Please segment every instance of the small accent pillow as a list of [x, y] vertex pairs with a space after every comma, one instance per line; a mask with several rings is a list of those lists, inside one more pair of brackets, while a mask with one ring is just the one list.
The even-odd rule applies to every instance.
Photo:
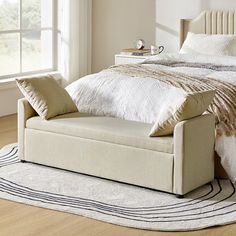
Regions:
[[175, 101], [174, 99], [170, 99], [168, 104], [162, 110], [158, 116], [156, 123], [153, 126], [149, 135], [150, 137], [163, 136], [173, 134], [174, 129], [177, 124], [178, 123], [184, 120], [190, 119], [194, 117], [202, 115], [207, 109], [210, 104], [213, 100], [215, 95], [215, 91], [205, 91], [192, 93], [188, 93], [183, 97]]
[[185, 53], [194, 54], [216, 55], [221, 56], [236, 56], [236, 36], [234, 35], [214, 35], [200, 34], [196, 34], [189, 32], [185, 41], [180, 51], [181, 54], [187, 54]]
[[28, 101], [34, 109], [39, 115], [42, 118], [46, 120], [53, 117], [64, 114], [73, 112], [77, 112], [78, 110], [67, 91], [60, 86], [54, 78], [49, 75], [45, 76], [37, 77], [32, 78], [18, 79], [15, 80], [19, 88]]

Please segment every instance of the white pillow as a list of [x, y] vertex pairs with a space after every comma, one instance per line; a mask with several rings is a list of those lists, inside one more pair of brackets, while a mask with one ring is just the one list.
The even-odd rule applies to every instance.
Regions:
[[196, 34], [189, 32], [185, 41], [180, 51], [181, 54], [202, 54], [209, 55], [228, 56], [236, 56], [236, 35], [214, 35], [200, 34]]

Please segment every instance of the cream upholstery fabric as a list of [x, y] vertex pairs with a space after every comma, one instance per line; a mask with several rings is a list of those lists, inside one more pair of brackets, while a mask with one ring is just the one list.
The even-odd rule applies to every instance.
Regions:
[[215, 95], [215, 91], [205, 91], [201, 92], [195, 93], [190, 93], [180, 99], [176, 100], [170, 98], [167, 102], [168, 103], [167, 107], [164, 107], [161, 113], [158, 115], [156, 123], [152, 127], [150, 134], [151, 137], [168, 135], [172, 134], [176, 124], [184, 120], [192, 118], [201, 115], [208, 107], [212, 101]]
[[102, 117], [90, 116], [86, 114], [76, 113], [60, 116], [59, 116], [50, 120], [50, 122], [42, 120], [40, 117], [34, 117], [28, 120], [26, 126], [28, 128], [61, 134], [70, 135], [83, 138], [102, 141], [123, 145], [146, 149], [173, 154], [174, 149], [173, 144], [173, 136], [166, 137], [162, 138], [157, 137], [152, 139], [147, 135], [152, 125], [150, 124], [124, 120], [110, 117]]
[[[87, 114], [79, 115], [76, 113], [70, 114], [47, 121], [43, 121], [38, 117], [33, 117], [35, 113], [26, 100], [23, 99], [19, 101], [19, 147], [21, 151], [21, 159], [31, 162], [74, 171], [146, 187], [178, 194], [184, 194], [214, 179], [214, 163], [213, 159], [214, 149], [214, 115], [205, 115], [181, 122], [175, 127], [174, 134], [174, 153], [161, 152], [132, 146], [128, 143], [120, 144], [111, 142], [108, 138], [109, 136], [103, 129], [105, 124], [103, 120], [96, 126], [91, 120], [90, 127], [98, 133], [82, 130], [78, 131], [90, 137], [81, 137], [74, 135], [71, 120], [66, 122], [69, 117], [77, 119], [76, 123], [80, 123], [80, 118], [87, 118]], [[130, 136], [139, 134], [142, 140], [142, 134], [148, 127], [142, 125], [139, 131], [134, 131], [138, 126], [132, 122], [132, 125], [128, 123], [116, 127], [112, 121], [109, 120], [110, 130], [121, 130], [119, 134], [116, 132], [117, 141], [122, 132], [122, 128], [126, 129], [130, 126], [130, 131], [134, 133]], [[166, 139], [162, 138], [156, 138], [156, 144]], [[37, 123], [38, 127], [32, 128], [28, 127]], [[25, 128], [25, 122], [27, 119], [27, 128]], [[60, 122], [64, 123], [60, 125], [54, 123]], [[89, 127], [87, 122], [83, 127]], [[62, 127], [68, 131], [62, 132]], [[129, 139], [126, 136], [122, 142]], [[136, 146], [140, 144], [136, 139]], [[104, 137], [104, 142], [100, 139]], [[47, 131], [45, 128], [47, 122]], [[71, 126], [70, 130], [66, 128]], [[127, 135], [128, 131], [123, 133]]]
[[76, 112], [77, 108], [69, 95], [66, 90], [59, 86], [59, 84], [50, 76], [42, 76], [40, 77], [28, 78], [24, 79], [16, 80], [18, 87], [34, 109], [43, 119], [47, 119], [63, 114], [71, 112]]
[[172, 184], [173, 172], [173, 154], [152, 151], [150, 150], [137, 148], [129, 146], [100, 141], [48, 132], [30, 129], [26, 128], [26, 138], [25, 142], [26, 147], [25, 158], [28, 161], [69, 170], [123, 182], [137, 185], [161, 190], [171, 192], [173, 188]]
[[205, 182], [205, 183], [209, 182], [214, 179], [214, 151], [215, 129], [215, 119], [213, 115], [204, 115], [189, 120], [183, 121], [177, 124], [174, 131], [174, 185], [173, 192], [180, 194], [184, 194], [200, 186]]
[[236, 56], [236, 36], [232, 35], [214, 35], [200, 34], [196, 34], [189, 32], [185, 41], [180, 51], [180, 53], [202, 54], [208, 55], [229, 56]]
[[25, 133], [26, 123], [28, 119], [32, 117], [37, 115], [36, 111], [35, 111], [26, 99], [20, 99], [18, 102], [18, 143], [19, 145], [18, 150], [18, 154], [20, 159], [24, 159], [24, 147]]

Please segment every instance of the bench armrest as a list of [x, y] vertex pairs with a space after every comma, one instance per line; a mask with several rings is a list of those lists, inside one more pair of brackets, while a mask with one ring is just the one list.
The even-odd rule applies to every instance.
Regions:
[[183, 195], [192, 190], [213, 180], [214, 178], [214, 154], [215, 132], [215, 118], [212, 114], [207, 114], [188, 120], [181, 122], [175, 127], [174, 134], [174, 181], [173, 192], [180, 195]]
[[18, 101], [18, 154], [20, 159], [24, 159], [24, 141], [25, 137], [24, 137], [26, 125], [26, 121], [30, 118], [37, 115], [36, 111], [35, 111], [26, 99], [21, 99], [19, 100]]

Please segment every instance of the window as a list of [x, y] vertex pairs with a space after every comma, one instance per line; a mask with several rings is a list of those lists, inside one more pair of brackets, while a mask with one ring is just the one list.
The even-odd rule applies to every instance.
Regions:
[[56, 23], [54, 19], [56, 19], [56, 0], [0, 0], [0, 79], [21, 75], [57, 70], [57, 54], [55, 49], [57, 46], [56, 37], [57, 39]]

